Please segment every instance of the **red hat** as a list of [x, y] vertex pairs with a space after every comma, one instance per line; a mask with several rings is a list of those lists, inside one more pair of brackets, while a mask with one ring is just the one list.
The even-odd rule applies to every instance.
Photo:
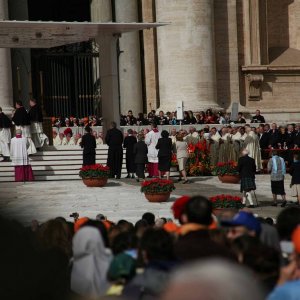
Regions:
[[173, 213], [175, 219], [180, 219], [184, 211], [184, 210], [186, 203], [192, 198], [189, 196], [183, 196], [179, 198], [174, 202], [174, 203], [171, 209], [172, 209]]
[[64, 130], [64, 134], [66, 137], [67, 134], [71, 134], [72, 136], [72, 132], [71, 128], [67, 128]]

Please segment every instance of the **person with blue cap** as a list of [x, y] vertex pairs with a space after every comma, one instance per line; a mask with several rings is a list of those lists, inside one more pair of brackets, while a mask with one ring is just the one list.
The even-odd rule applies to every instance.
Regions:
[[241, 211], [235, 215], [232, 220], [227, 220], [220, 223], [224, 226], [228, 228], [227, 235], [228, 240], [233, 240], [241, 236], [246, 235], [247, 235], [255, 237], [259, 237], [261, 230], [261, 225], [259, 220], [250, 212], [245, 211]]

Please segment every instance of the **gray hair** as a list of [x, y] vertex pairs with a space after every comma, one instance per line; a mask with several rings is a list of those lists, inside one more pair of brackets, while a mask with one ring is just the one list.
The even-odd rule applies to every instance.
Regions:
[[175, 300], [188, 299], [207, 300], [205, 299], [218, 300], [220, 299], [225, 300], [261, 300], [265, 299], [263, 291], [260, 285], [255, 279], [253, 274], [248, 270], [241, 266], [219, 259], [207, 259], [207, 260], [189, 265], [186, 266], [178, 270], [171, 279], [169, 287], [161, 300]]

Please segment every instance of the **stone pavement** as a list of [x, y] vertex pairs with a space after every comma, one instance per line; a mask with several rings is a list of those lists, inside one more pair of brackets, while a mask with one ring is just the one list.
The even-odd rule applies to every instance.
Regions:
[[[70, 220], [69, 215], [73, 212], [77, 212], [82, 216], [95, 217], [98, 213], [102, 213], [112, 220], [126, 219], [133, 222], [137, 221], [145, 211], [152, 211], [157, 217], [172, 217], [170, 209], [173, 202], [178, 196], [187, 194], [192, 195], [200, 194], [208, 197], [214, 195], [225, 193], [229, 193], [235, 195], [240, 195], [239, 190], [239, 185], [231, 184], [224, 184], [220, 183], [217, 177], [199, 177], [191, 179], [193, 183], [186, 185], [179, 183], [175, 183], [176, 189], [167, 203], [149, 203], [144, 196], [139, 190], [139, 185], [136, 181], [132, 179], [110, 180], [107, 186], [103, 188], [87, 188], [82, 182], [77, 180], [71, 181], [48, 181], [21, 183], [0, 183], [0, 215], [7, 216], [16, 219], [28, 225], [33, 218], [43, 222], [58, 215]], [[281, 208], [279, 207], [275, 208], [270, 206], [272, 201], [270, 188], [269, 175], [259, 175], [256, 180], [257, 186], [256, 195], [261, 204], [259, 208], [253, 209], [254, 212], [260, 216], [267, 216], [276, 217]], [[288, 174], [285, 184], [288, 200], [292, 200], [289, 187], [290, 177]]]

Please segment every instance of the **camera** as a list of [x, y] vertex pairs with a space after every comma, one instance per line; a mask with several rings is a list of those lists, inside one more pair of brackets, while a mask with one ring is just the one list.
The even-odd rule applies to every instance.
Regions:
[[74, 218], [75, 221], [78, 220], [79, 216], [79, 213], [75, 212], [69, 215], [71, 216], [69, 217]]

